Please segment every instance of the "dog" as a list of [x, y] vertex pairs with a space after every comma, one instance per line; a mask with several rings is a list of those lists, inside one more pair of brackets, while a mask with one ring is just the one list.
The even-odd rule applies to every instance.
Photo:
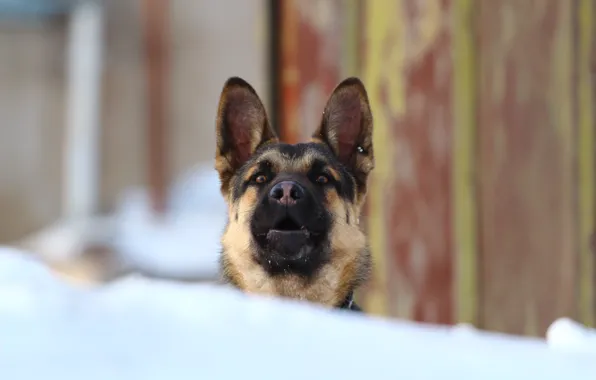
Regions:
[[251, 85], [239, 77], [231, 77], [225, 83], [220, 96], [216, 120], [216, 154], [215, 167], [219, 176], [222, 194], [227, 202], [229, 219], [221, 238], [222, 250], [220, 261], [223, 280], [245, 292], [296, 299], [334, 308], [363, 311], [353, 300], [354, 291], [370, 277], [372, 262], [366, 237], [360, 225], [360, 215], [367, 190], [368, 177], [374, 166], [372, 137], [373, 119], [365, 86], [358, 78], [352, 77], [344, 80], [332, 92], [324, 109], [321, 122], [310, 141], [293, 145], [280, 142], [269, 121], [263, 103]]

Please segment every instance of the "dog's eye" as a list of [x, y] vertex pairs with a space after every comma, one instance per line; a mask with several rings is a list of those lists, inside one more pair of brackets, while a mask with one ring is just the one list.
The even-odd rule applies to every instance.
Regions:
[[264, 175], [259, 175], [255, 178], [255, 182], [258, 184], [262, 184], [266, 182], [267, 181], [267, 177]]
[[329, 178], [325, 175], [320, 175], [316, 178], [316, 182], [320, 184], [327, 184], [329, 180]]

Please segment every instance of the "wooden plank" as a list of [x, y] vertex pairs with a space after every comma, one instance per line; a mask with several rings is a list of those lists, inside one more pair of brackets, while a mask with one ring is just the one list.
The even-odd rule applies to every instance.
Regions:
[[167, 149], [168, 143], [167, 124], [168, 116], [167, 77], [169, 72], [168, 45], [169, 27], [168, 23], [170, 2], [161, 0], [144, 0], [143, 4], [144, 28], [144, 42], [147, 76], [147, 90], [148, 104], [147, 108], [148, 144], [147, 158], [148, 162], [148, 179], [152, 203], [154, 211], [160, 214], [165, 212], [168, 180]]
[[295, 0], [287, 0], [279, 3], [280, 7], [281, 20], [280, 24], [281, 44], [281, 63], [280, 74], [281, 92], [282, 100], [280, 104], [281, 123], [280, 127], [280, 136], [283, 141], [290, 143], [296, 143], [300, 138], [298, 119], [299, 86], [298, 82], [300, 73], [298, 65], [298, 21], [295, 9]]
[[341, 79], [352, 76], [360, 76], [359, 58], [360, 36], [361, 32], [360, 13], [361, 9], [360, 4], [360, 0], [344, 0], [343, 17], [341, 21], [342, 31], [341, 42], [342, 40], [342, 59], [340, 63], [340, 71]]
[[475, 4], [473, 0], [455, 0], [454, 5], [454, 38], [453, 42], [454, 56], [454, 96], [453, 157], [453, 186], [452, 190], [453, 200], [455, 276], [456, 321], [474, 324], [478, 324], [478, 312], [477, 241], [476, 167], [476, 122], [475, 118], [476, 100], [476, 78], [474, 32]]
[[453, 263], [451, 217], [452, 86], [451, 31], [447, 16], [451, 10], [451, 1], [422, 2], [411, 0], [366, 2], [365, 14], [367, 35], [365, 43], [364, 74], [375, 118], [375, 146], [376, 166], [371, 185], [369, 230], [374, 258], [376, 262], [375, 279], [378, 289], [369, 299], [368, 306], [375, 312], [428, 322], [453, 323]]
[[578, 191], [579, 231], [579, 260], [580, 274], [579, 297], [579, 316], [581, 321], [587, 325], [594, 326], [596, 322], [595, 285], [596, 281], [594, 255], [591, 248], [591, 240], [594, 233], [594, 226], [596, 211], [595, 202], [596, 190], [595, 175], [596, 167], [595, 155], [594, 94], [594, 89], [591, 66], [593, 57], [594, 35], [594, 4], [592, 0], [579, 0], [575, 15], [579, 27], [578, 40], [578, 57], [577, 68], [578, 72], [577, 87], [578, 113], [578, 128], [577, 140], [579, 175]]
[[481, 2], [478, 27], [479, 47], [479, 108], [478, 113], [479, 159], [480, 242], [481, 310], [480, 325], [487, 329], [521, 334], [542, 335], [555, 318], [562, 316], [576, 317], [577, 246], [574, 206], [574, 179], [573, 76], [572, 3], [555, 0], [529, 1], [494, 0]]
[[342, 23], [345, 7], [341, 0], [290, 0], [282, 2], [282, 65], [281, 74], [283, 103], [282, 110], [282, 139], [292, 143], [308, 140], [318, 126], [327, 99], [340, 80], [343, 34]]
[[[386, 35], [391, 32], [392, 25], [398, 25], [396, 21], [400, 10], [396, 1], [388, 0], [378, 0], [365, 3], [364, 10], [364, 25], [365, 29], [364, 42], [365, 47], [363, 51], [365, 64], [363, 68], [363, 78], [368, 90], [369, 99], [374, 117], [374, 130], [373, 139], [375, 158], [375, 168], [371, 175], [367, 201], [369, 218], [367, 224], [370, 246], [374, 262], [373, 277], [366, 294], [365, 305], [366, 311], [372, 314], [389, 315], [388, 282], [389, 275], [386, 219], [387, 204], [383, 201], [393, 177], [392, 164], [392, 145], [390, 136], [391, 130], [390, 122], [387, 118], [380, 88], [384, 80], [383, 73], [383, 41]], [[395, 96], [394, 101], [387, 106], [394, 107], [388, 111], [398, 113], [394, 108], [403, 109], [404, 96]], [[393, 94], [401, 93], [400, 76], [396, 75], [394, 81], [389, 82], [393, 87]], [[400, 58], [393, 54], [390, 61], [385, 63], [394, 65]]]

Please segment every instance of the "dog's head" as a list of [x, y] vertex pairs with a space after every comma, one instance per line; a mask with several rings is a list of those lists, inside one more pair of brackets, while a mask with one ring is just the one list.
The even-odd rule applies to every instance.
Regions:
[[372, 141], [372, 117], [365, 88], [358, 78], [349, 78], [339, 84], [332, 94], [325, 108], [320, 125], [309, 142], [292, 145], [279, 142], [268, 120], [264, 106], [253, 88], [244, 80], [234, 77], [225, 82], [218, 107], [217, 126], [216, 167], [220, 177], [222, 193], [228, 204], [229, 221], [222, 238], [222, 268], [225, 279], [243, 290], [308, 300], [335, 307], [366, 278], [370, 270], [370, 258], [365, 237], [359, 225], [360, 210], [367, 190], [367, 178], [374, 165]]

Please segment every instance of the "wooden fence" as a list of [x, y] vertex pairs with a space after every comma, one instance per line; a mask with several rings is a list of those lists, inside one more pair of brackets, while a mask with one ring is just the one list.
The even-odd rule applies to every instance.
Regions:
[[594, 255], [589, 246], [596, 216], [595, 206], [594, 109], [592, 67], [594, 3], [590, 0], [561, 1], [557, 0], [382, 0], [368, 1], [286, 0], [281, 7], [279, 89], [282, 135], [291, 141], [303, 140], [316, 125], [326, 98], [337, 82], [347, 75], [359, 75], [367, 85], [375, 119], [375, 152], [377, 161], [368, 198], [367, 225], [376, 264], [373, 281], [361, 296], [370, 312], [438, 323], [470, 322], [491, 330], [540, 336], [556, 317], [568, 316], [593, 325], [596, 311]]

